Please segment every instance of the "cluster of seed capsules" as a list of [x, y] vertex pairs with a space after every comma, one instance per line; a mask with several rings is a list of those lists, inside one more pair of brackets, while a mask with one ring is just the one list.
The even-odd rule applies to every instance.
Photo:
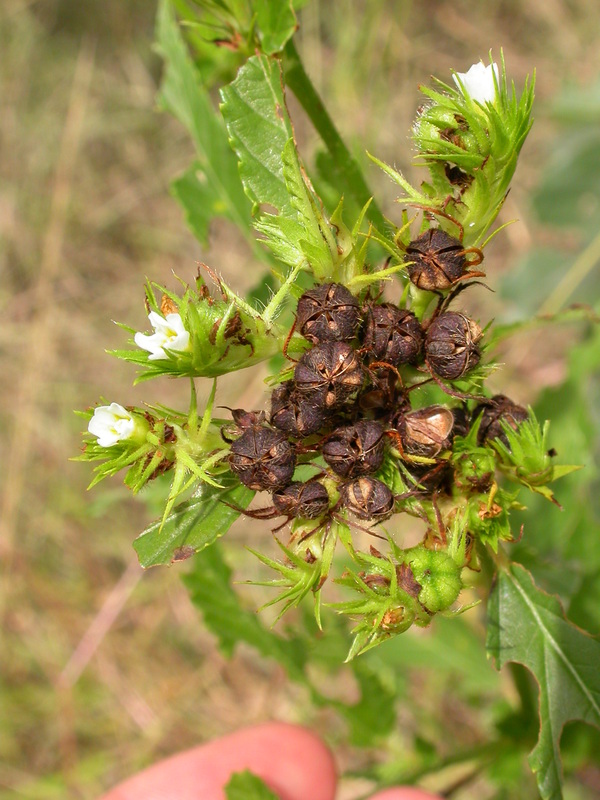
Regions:
[[[409, 495], [430, 496], [452, 491], [452, 467], [447, 454], [456, 435], [466, 435], [474, 418], [479, 416], [478, 444], [502, 435], [501, 419], [515, 425], [527, 417], [527, 411], [501, 395], [481, 402], [471, 414], [463, 400], [451, 408], [439, 404], [413, 409], [409, 397], [423, 381], [407, 386], [400, 370], [411, 366], [413, 379], [420, 369], [426, 382], [433, 380], [453, 396], [461, 396], [447, 384], [462, 378], [480, 362], [481, 327], [464, 313], [446, 309], [460, 282], [484, 274], [471, 269], [482, 260], [480, 250], [465, 250], [460, 241], [438, 228], [430, 228], [407, 246], [406, 265], [409, 278], [419, 288], [438, 293], [441, 299], [430, 318], [420, 323], [413, 312], [377, 298], [360, 301], [340, 283], [323, 283], [305, 292], [298, 301], [294, 329], [311, 344], [295, 364], [293, 378], [280, 384], [272, 391], [269, 417], [263, 412], [233, 411], [235, 430], [228, 464], [243, 484], [252, 489], [271, 492], [273, 506], [248, 513], [262, 518], [281, 517], [314, 520], [344, 510], [360, 520], [379, 522], [402, 509], [403, 496], [395, 495], [387, 484], [375, 476], [383, 466], [387, 451], [400, 461], [411, 486]], [[306, 483], [292, 480], [297, 464], [313, 462], [320, 455], [327, 467]]]

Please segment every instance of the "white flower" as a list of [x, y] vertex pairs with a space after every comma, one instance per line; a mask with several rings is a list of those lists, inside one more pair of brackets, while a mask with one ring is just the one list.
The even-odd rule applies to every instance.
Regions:
[[151, 324], [155, 331], [151, 336], [139, 332], [135, 334], [134, 341], [141, 348], [150, 352], [149, 360], [168, 359], [168, 355], [163, 348], [173, 351], [181, 352], [189, 349], [189, 332], [185, 330], [181, 317], [178, 313], [168, 313], [165, 318], [152, 310], [148, 317]]
[[100, 406], [96, 408], [88, 426], [88, 432], [98, 438], [98, 444], [102, 447], [110, 447], [118, 442], [132, 437], [136, 425], [134, 417], [123, 407], [117, 403], [112, 402], [110, 406]]
[[498, 67], [495, 62], [486, 66], [481, 61], [471, 66], [467, 73], [457, 73], [453, 74], [453, 78], [457, 86], [462, 92], [481, 104], [494, 101], [496, 94], [494, 78], [498, 81]]

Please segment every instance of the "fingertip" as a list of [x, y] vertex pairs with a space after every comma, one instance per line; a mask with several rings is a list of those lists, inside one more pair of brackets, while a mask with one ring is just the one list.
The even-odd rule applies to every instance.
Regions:
[[183, 752], [149, 768], [109, 792], [102, 800], [225, 800], [224, 788], [233, 772], [249, 770], [258, 776], [283, 800], [335, 800], [336, 770], [331, 752], [317, 736], [305, 728], [284, 723], [273, 722], [246, 728], [202, 746]]
[[285, 723], [268, 723], [243, 731], [254, 736], [255, 772], [284, 800], [305, 800], [309, 797], [313, 800], [334, 800], [336, 791], [337, 777], [335, 763], [331, 752], [318, 736], [306, 728]]

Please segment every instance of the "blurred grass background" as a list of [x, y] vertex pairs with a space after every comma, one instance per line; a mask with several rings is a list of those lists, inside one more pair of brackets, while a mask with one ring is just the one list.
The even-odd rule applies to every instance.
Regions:
[[[152, 517], [151, 502], [134, 502], [116, 479], [87, 494], [88, 467], [68, 461], [79, 449], [81, 423], [71, 409], [88, 407], [109, 391], [108, 401], [142, 404], [144, 397], [177, 406], [186, 402], [186, 389], [165, 381], [133, 388], [131, 370], [103, 353], [124, 343], [114, 319], [145, 329], [142, 285], [146, 276], [168, 283], [172, 270], [188, 279], [200, 258], [220, 270], [233, 287], [245, 291], [253, 282], [251, 255], [227, 222], [214, 224], [209, 251], [203, 251], [186, 229], [180, 209], [169, 194], [169, 182], [191, 162], [191, 146], [177, 122], [155, 110], [154, 99], [161, 66], [152, 49], [155, 3], [148, 1], [4, 0], [0, 9], [0, 251], [2, 439], [0, 634], [0, 798], [93, 798], [119, 780], [160, 757], [249, 723], [271, 718], [309, 722], [315, 717], [280, 669], [241, 649], [230, 662], [220, 655], [187, 598], [176, 567], [140, 573], [130, 542]], [[358, 154], [366, 149], [410, 172], [409, 127], [421, 99], [416, 86], [433, 74], [448, 80], [450, 67], [462, 70], [503, 46], [509, 73], [518, 85], [537, 67], [536, 122], [502, 216], [520, 219], [494, 245], [486, 261], [491, 287], [535, 245], [564, 246], [565, 235], [539, 225], [529, 198], [560, 139], [550, 113], [552, 100], [566, 85], [584, 94], [598, 77], [600, 6], [591, 0], [517, 0], [413, 2], [402, 0], [311, 0], [302, 11], [298, 46], [341, 131]], [[505, 360], [516, 365], [500, 373], [498, 387], [528, 403], [543, 386], [560, 382], [564, 372], [565, 336], [529, 339], [524, 356], [515, 346]], [[239, 374], [226, 380], [229, 403], [261, 404], [261, 375]], [[500, 318], [529, 308], [531, 286], [521, 296], [516, 286], [510, 309], [497, 299], [485, 300]], [[372, 167], [367, 176], [392, 217], [394, 188]], [[307, 156], [316, 142], [301, 118], [296, 121]], [[320, 711], [320, 726], [336, 736], [336, 722]], [[576, 231], [566, 238], [571, 254], [583, 245]], [[581, 212], [597, 211], [598, 198], [592, 192]], [[246, 523], [238, 523], [235, 534], [243, 540]]]

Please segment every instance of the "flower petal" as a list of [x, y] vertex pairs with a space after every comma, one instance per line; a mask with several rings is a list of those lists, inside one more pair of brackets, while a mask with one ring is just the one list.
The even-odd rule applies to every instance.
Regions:
[[461, 91], [475, 101], [483, 104], [487, 102], [494, 102], [496, 95], [496, 91], [494, 75], [497, 83], [499, 74], [498, 66], [495, 62], [486, 66], [482, 61], [472, 65], [466, 73], [457, 73], [453, 74], [453, 78], [456, 84]]
[[135, 334], [134, 341], [139, 347], [150, 352], [149, 360], [167, 359], [168, 355], [163, 348], [180, 353], [189, 349], [190, 333], [185, 329], [181, 316], [177, 313], [170, 313], [164, 318], [152, 310], [148, 316], [149, 320], [155, 331], [151, 336], [139, 332]]
[[135, 419], [125, 408], [115, 402], [108, 406], [100, 406], [95, 409], [94, 414], [88, 423], [88, 432], [97, 437], [99, 446], [109, 447], [120, 441], [127, 440], [133, 435], [135, 428]]

